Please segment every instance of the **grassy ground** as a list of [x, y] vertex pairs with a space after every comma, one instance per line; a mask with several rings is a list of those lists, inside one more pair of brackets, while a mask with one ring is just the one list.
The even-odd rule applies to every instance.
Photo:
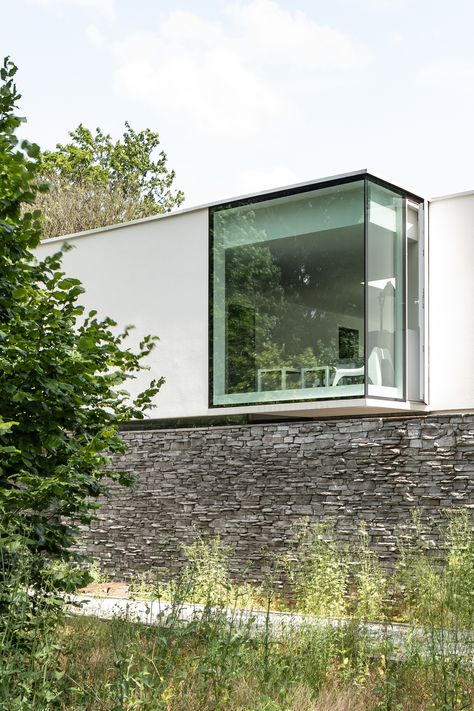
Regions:
[[[134, 593], [170, 600], [174, 606], [155, 627], [146, 627], [127, 619], [104, 620], [65, 617], [60, 601], [43, 592], [33, 600], [16, 570], [8, 580], [4, 577], [0, 592], [0, 710], [18, 711], [256, 711], [474, 711], [474, 523], [465, 512], [447, 519], [442, 548], [433, 556], [422, 526], [415, 520], [413, 536], [400, 539], [400, 562], [393, 574], [385, 574], [369, 548], [366, 530], [362, 528], [356, 548], [348, 552], [337, 544], [330, 525], [303, 528], [291, 556], [280, 563], [287, 576], [293, 609], [316, 616], [346, 616], [348, 625], [314, 624], [271, 635], [269, 626], [259, 630], [251, 618], [245, 625], [237, 625], [239, 607], [274, 609], [284, 605], [281, 589], [270, 580], [258, 589], [232, 582], [225, 552], [218, 540], [197, 542], [187, 550], [188, 563], [179, 580], [164, 583], [150, 578], [134, 582]], [[402, 656], [388, 633], [376, 639], [367, 634], [365, 622], [374, 619], [386, 625], [403, 618], [417, 631], [408, 638]], [[179, 619], [179, 605], [190, 600], [204, 604], [204, 614], [184, 624]], [[235, 617], [229, 620], [227, 609], [235, 609]]]
[[204, 711], [210, 709], [228, 709], [234, 711], [366, 711], [370, 709], [404, 709], [416, 711], [430, 708], [430, 678], [428, 666], [422, 670], [409, 662], [388, 664], [382, 656], [375, 660], [364, 638], [356, 639], [356, 632], [312, 629], [301, 630], [277, 639], [251, 634], [251, 630], [232, 630], [213, 614], [208, 619], [182, 629], [170, 622], [161, 628], [145, 628], [119, 620], [104, 622], [86, 618], [71, 620], [63, 629], [64, 638], [61, 665], [64, 674], [60, 708], [105, 711], [124, 709], [161, 709], [169, 711]]

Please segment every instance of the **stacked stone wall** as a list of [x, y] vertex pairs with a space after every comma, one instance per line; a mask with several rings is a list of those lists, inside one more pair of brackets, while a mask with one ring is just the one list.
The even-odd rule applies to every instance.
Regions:
[[305, 517], [315, 522], [335, 518], [337, 535], [346, 542], [354, 538], [361, 520], [367, 523], [372, 545], [385, 563], [392, 563], [396, 554], [395, 536], [399, 526], [408, 523], [415, 508], [440, 523], [446, 508], [463, 506], [474, 507], [474, 414], [458, 415], [324, 420], [278, 424], [261, 424], [191, 429], [128, 431], [122, 433], [130, 451], [115, 461], [115, 468], [135, 473], [138, 486], [133, 490], [112, 485], [109, 498], [102, 500], [97, 520], [83, 533], [81, 549], [98, 559], [113, 577], [128, 577], [152, 570], [174, 574], [182, 565], [182, 548], [199, 534], [220, 534], [223, 542], [233, 547], [232, 566], [234, 573], [255, 580], [261, 579], [272, 556], [284, 554], [290, 545], [295, 525]]

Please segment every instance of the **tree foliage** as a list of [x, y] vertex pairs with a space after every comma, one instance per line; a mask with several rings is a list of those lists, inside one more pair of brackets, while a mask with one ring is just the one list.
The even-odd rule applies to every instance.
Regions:
[[[0, 70], [0, 320], [0, 548], [14, 536], [19, 536], [36, 558], [38, 566], [51, 557], [67, 558], [74, 539], [74, 524], [90, 522], [94, 507], [92, 500], [104, 490], [104, 476], [112, 454], [124, 451], [124, 444], [117, 431], [121, 421], [142, 417], [162, 383], [161, 379], [151, 381], [149, 388], [132, 401], [122, 384], [144, 368], [143, 360], [153, 348], [155, 338], [146, 336], [136, 352], [126, 347], [127, 331], [117, 335], [116, 324], [110, 319], [99, 320], [94, 310], [86, 315], [79, 301], [83, 290], [79, 281], [65, 275], [61, 268], [61, 252], [38, 263], [31, 252], [40, 242], [42, 224], [40, 211], [30, 208], [36, 201], [39, 169], [43, 164], [38, 146], [24, 141], [19, 146], [16, 134], [22, 120], [15, 113], [18, 96], [14, 82], [16, 67], [8, 58]], [[107, 476], [125, 483], [129, 477], [107, 470]]]
[[185, 194], [172, 188], [176, 173], [167, 167], [167, 156], [163, 150], [158, 152], [160, 142], [158, 134], [148, 129], [137, 132], [126, 122], [122, 139], [115, 141], [98, 127], [94, 133], [81, 124], [74, 131], [70, 132], [71, 142], [57, 145], [56, 150], [43, 152], [40, 156], [40, 174], [50, 185], [50, 190], [37, 196], [37, 206], [42, 210], [44, 217], [43, 238], [80, 231], [168, 212], [182, 203]]

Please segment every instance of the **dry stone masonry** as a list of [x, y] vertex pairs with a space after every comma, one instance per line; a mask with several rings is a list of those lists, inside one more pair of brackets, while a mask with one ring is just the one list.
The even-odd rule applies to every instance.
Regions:
[[474, 414], [393, 418], [338, 419], [276, 424], [263, 424], [185, 429], [123, 432], [130, 451], [115, 462], [116, 468], [135, 473], [138, 485], [133, 491], [113, 484], [109, 498], [103, 500], [97, 520], [83, 533], [81, 548], [99, 560], [112, 576], [125, 577], [153, 570], [165, 575], [179, 570], [182, 564], [182, 546], [191, 543], [197, 534], [219, 534], [224, 542], [234, 547], [232, 567], [235, 574], [254, 580], [262, 579], [272, 555], [287, 552], [295, 526], [304, 516], [315, 522], [332, 517], [337, 521], [337, 533], [345, 542], [354, 537], [361, 520], [368, 524], [372, 545], [387, 564], [394, 559], [396, 528], [410, 520], [413, 509], [418, 508], [439, 522], [443, 517], [443, 509], [462, 506], [474, 507]]

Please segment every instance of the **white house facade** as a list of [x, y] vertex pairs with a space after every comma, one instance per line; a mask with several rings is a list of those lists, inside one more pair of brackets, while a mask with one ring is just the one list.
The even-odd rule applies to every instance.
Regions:
[[149, 360], [150, 371], [129, 386], [136, 393], [151, 376], [164, 376], [165, 383], [149, 416], [158, 419], [243, 415], [251, 417], [319, 417], [460, 411], [474, 409], [474, 192], [429, 200], [361, 171], [236, 199], [46, 241], [36, 250], [39, 258], [56, 251], [66, 241], [75, 248], [64, 253], [64, 269], [84, 282], [84, 305], [114, 318], [120, 326], [135, 324], [134, 340], [150, 332], [161, 339]]

